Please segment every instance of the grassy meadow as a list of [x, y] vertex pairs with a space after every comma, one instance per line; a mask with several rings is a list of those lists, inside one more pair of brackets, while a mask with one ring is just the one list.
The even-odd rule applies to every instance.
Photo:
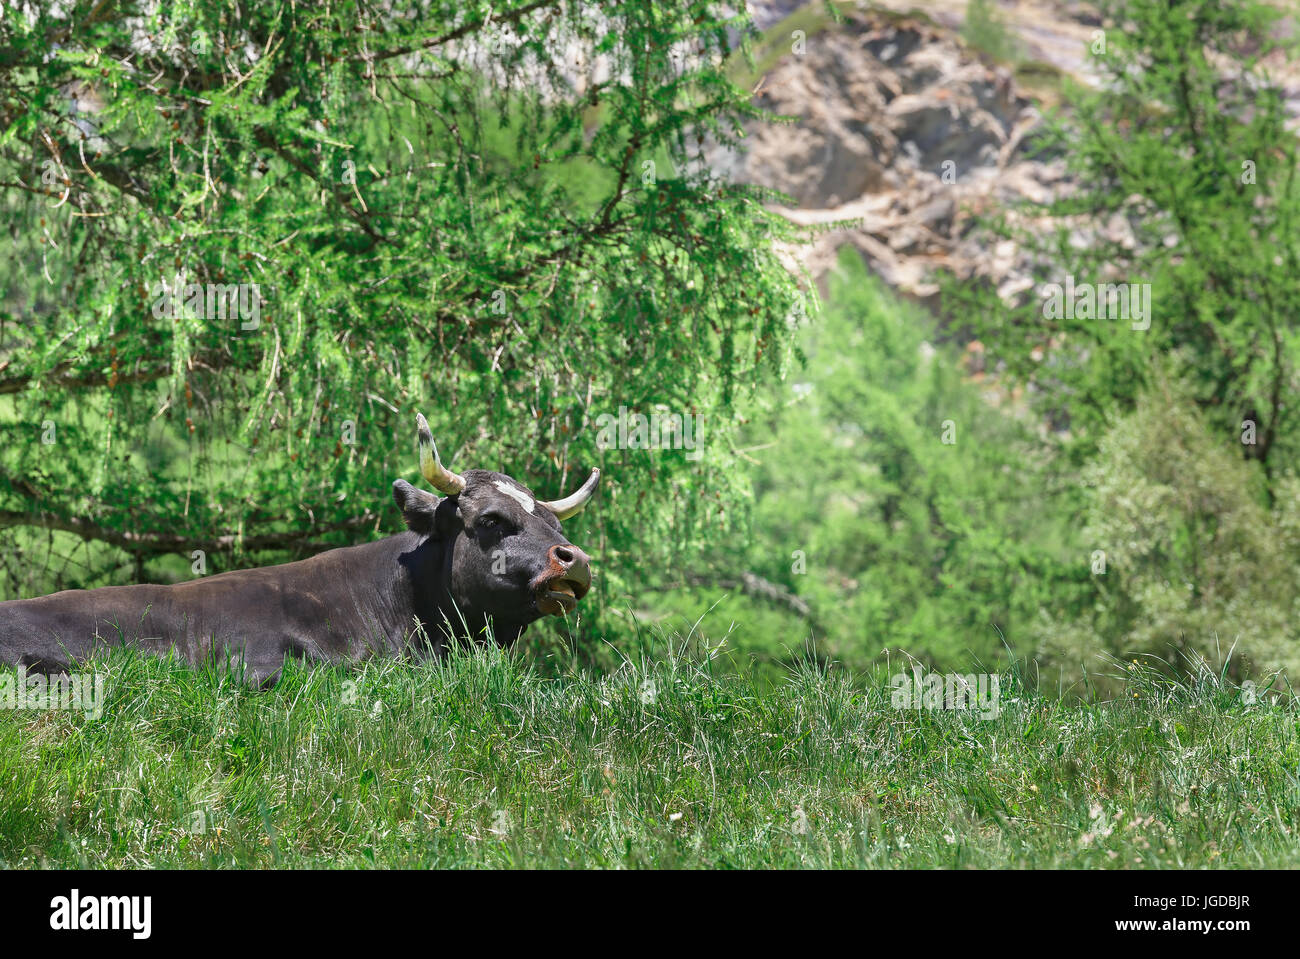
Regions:
[[1235, 687], [1210, 670], [1175, 681], [1153, 666], [1115, 663], [1121, 693], [1113, 698], [1044, 696], [1028, 690], [1014, 670], [1000, 676], [999, 714], [990, 720], [973, 710], [893, 708], [891, 686], [808, 662], [762, 690], [741, 672], [713, 672], [717, 648], [665, 644], [663, 655], [599, 677], [579, 669], [548, 679], [516, 656], [485, 649], [456, 653], [440, 664], [374, 663], [354, 672], [339, 668], [290, 668], [276, 689], [260, 693], [216, 674], [123, 653], [97, 666], [106, 676], [106, 701], [98, 719], [76, 711], [0, 710], [0, 867], [161, 867], [939, 867], [1208, 868], [1300, 866], [1295, 832], [1300, 801], [1300, 725], [1291, 692]]

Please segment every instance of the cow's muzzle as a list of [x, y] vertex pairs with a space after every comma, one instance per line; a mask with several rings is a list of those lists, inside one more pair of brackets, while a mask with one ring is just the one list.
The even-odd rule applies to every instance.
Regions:
[[557, 544], [548, 550], [548, 566], [534, 581], [533, 586], [535, 591], [538, 610], [544, 615], [563, 615], [573, 610], [590, 589], [591, 582], [590, 557], [580, 549], [570, 544]]

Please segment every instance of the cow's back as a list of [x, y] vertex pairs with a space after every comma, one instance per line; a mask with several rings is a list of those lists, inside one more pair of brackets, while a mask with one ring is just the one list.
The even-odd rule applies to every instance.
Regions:
[[275, 672], [286, 655], [316, 660], [334, 660], [397, 652], [406, 613], [387, 608], [391, 573], [374, 576], [374, 568], [387, 558], [381, 542], [331, 551], [306, 560], [271, 567], [234, 571], [171, 585], [139, 585], [65, 591], [38, 598], [0, 602], [0, 662], [55, 673], [115, 646], [129, 646], [160, 654], [171, 650], [188, 663], [239, 658], [260, 678]]
[[67, 590], [41, 597], [0, 603], [0, 660], [8, 665], [22, 665], [42, 671], [54, 671], [86, 658], [99, 647], [134, 643], [140, 634], [141, 619], [170, 587], [142, 585], [112, 587], [90, 590]]

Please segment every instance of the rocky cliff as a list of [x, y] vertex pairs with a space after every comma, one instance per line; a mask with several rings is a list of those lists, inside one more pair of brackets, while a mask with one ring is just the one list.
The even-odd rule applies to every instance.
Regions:
[[[1070, 188], [1061, 159], [1031, 155], [1035, 132], [1065, 73], [1089, 83], [1088, 44], [1102, 23], [1094, 9], [1080, 2], [1026, 2], [1000, 5], [1002, 17], [1019, 47], [1018, 67], [998, 62], [968, 44], [961, 35], [967, 4], [940, 0], [897, 7], [842, 4], [843, 22], [836, 24], [817, 3], [805, 5], [786, 0], [752, 0], [748, 8], [767, 36], [749, 81], [759, 104], [776, 113], [799, 118], [791, 125], [754, 123], [744, 152], [714, 151], [712, 164], [732, 180], [775, 188], [789, 194], [798, 206], [785, 211], [792, 220], [809, 225], [856, 218], [860, 227], [827, 233], [800, 255], [816, 277], [829, 268], [839, 245], [851, 242], [884, 280], [901, 293], [927, 302], [936, 295], [935, 269], [991, 280], [1004, 296], [1014, 296], [1030, 287], [1029, 265], [1013, 243], [988, 244], [972, 232], [974, 216], [1028, 198], [1039, 202]], [[1300, 116], [1300, 76], [1281, 77], [1295, 114]], [[1105, 239], [1127, 243], [1127, 223], [1120, 217], [1104, 227]]]

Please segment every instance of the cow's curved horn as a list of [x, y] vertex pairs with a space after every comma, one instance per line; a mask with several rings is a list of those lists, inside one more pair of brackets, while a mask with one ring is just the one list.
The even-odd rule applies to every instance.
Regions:
[[569, 496], [555, 501], [543, 501], [539, 503], [553, 512], [557, 518], [562, 521], [567, 519], [581, 511], [591, 497], [599, 482], [600, 476], [600, 469], [593, 469], [589, 477], [577, 491]]
[[430, 428], [422, 414], [417, 413], [417, 424], [421, 470], [424, 476], [436, 490], [449, 495], [454, 495], [463, 491], [466, 485], [464, 477], [447, 469], [441, 464]]

